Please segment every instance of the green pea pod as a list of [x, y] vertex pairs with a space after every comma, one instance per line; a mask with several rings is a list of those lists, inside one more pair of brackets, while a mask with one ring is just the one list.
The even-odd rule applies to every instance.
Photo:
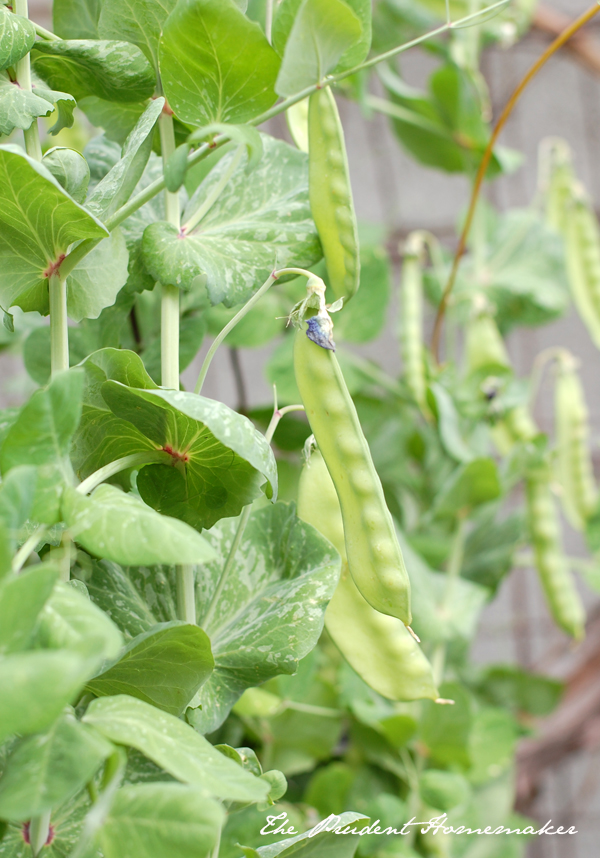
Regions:
[[435, 699], [439, 698], [430, 665], [417, 642], [399, 620], [376, 611], [361, 595], [348, 571], [342, 515], [335, 488], [320, 452], [315, 451], [303, 469], [300, 480], [298, 499], [298, 516], [321, 532], [335, 546], [342, 558], [342, 570], [339, 583], [325, 614], [325, 625], [330, 636], [349, 664], [368, 685], [386, 698], [406, 701], [426, 698]]
[[334, 97], [328, 86], [310, 95], [308, 115], [309, 145], [309, 195], [312, 214], [317, 228], [327, 266], [330, 285], [337, 299], [349, 300], [358, 289], [360, 273], [359, 243], [343, 130]]
[[597, 501], [597, 494], [589, 446], [589, 420], [583, 390], [574, 359], [569, 353], [563, 352], [559, 358], [555, 387], [555, 406], [556, 454], [557, 476], [562, 489], [560, 497], [563, 509], [568, 520], [574, 528], [581, 531], [585, 529], [585, 523], [595, 509]]
[[585, 611], [566, 562], [561, 543], [560, 526], [550, 486], [550, 472], [548, 468], [541, 467], [530, 471], [526, 479], [526, 502], [530, 535], [535, 557], [536, 566], [551, 614], [557, 625], [570, 635], [577, 639], [582, 638], [584, 633]]
[[595, 213], [589, 201], [581, 195], [573, 204], [566, 222], [566, 258], [569, 283], [573, 298], [579, 314], [596, 346], [600, 349], [600, 234]]
[[349, 570], [356, 585], [363, 596], [376, 610], [398, 618], [407, 625], [411, 623], [410, 602], [410, 585], [391, 515], [386, 505], [380, 480], [373, 464], [369, 448], [334, 352], [328, 348], [322, 348], [308, 338], [300, 329], [296, 334], [294, 348], [294, 364], [296, 380], [311, 428], [333, 481], [341, 505]]
[[489, 367], [496, 366], [511, 368], [510, 360], [503, 340], [493, 317], [489, 311], [485, 310], [481, 312], [477, 312], [469, 321], [466, 331], [466, 340], [465, 344], [467, 368], [470, 373]]
[[543, 182], [545, 214], [547, 224], [559, 234], [565, 235], [574, 188], [577, 180], [573, 169], [570, 149], [564, 140], [552, 140], [547, 148], [546, 159], [541, 152], [541, 161], [546, 160], [548, 169]]
[[426, 417], [430, 414], [426, 399], [427, 388], [422, 333], [423, 322], [422, 241], [419, 234], [412, 234], [407, 240], [402, 269], [400, 343], [405, 382], [412, 396], [422, 412]]

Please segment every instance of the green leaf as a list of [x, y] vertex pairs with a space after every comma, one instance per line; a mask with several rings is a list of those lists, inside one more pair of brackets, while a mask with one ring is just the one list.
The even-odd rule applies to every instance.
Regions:
[[58, 572], [54, 567], [42, 565], [6, 579], [0, 585], [0, 655], [21, 650], [27, 649], [39, 615], [51, 594], [58, 577]]
[[[248, 847], [240, 847], [247, 858], [293, 858], [321, 858], [325, 856], [329, 858], [352, 858], [359, 845], [359, 831], [368, 829], [370, 820], [361, 814], [350, 811], [337, 815], [337, 819], [331, 821], [332, 825], [330, 831], [325, 831], [312, 835], [312, 829], [295, 837], [255, 849]], [[348, 829], [347, 833], [336, 834], [336, 831], [342, 832]]]
[[[202, 709], [194, 708], [186, 717], [202, 732], [212, 732], [220, 725], [244, 690], [277, 675], [294, 673], [300, 660], [315, 646], [323, 625], [324, 611], [336, 585], [339, 572], [339, 557], [323, 537], [296, 517], [293, 505], [277, 504], [257, 511], [251, 516], [236, 554], [230, 576], [205, 627], [211, 639], [215, 670], [195, 699]], [[199, 624], [204, 625], [200, 610], [205, 616], [215, 592], [236, 531], [237, 521], [224, 519], [206, 535], [220, 558], [208, 564], [196, 584]]]
[[459, 462], [470, 462], [474, 457], [474, 453], [465, 442], [462, 436], [458, 412], [451, 396], [441, 384], [435, 382], [429, 385], [429, 389], [434, 400], [440, 439], [447, 453]]
[[[64, 858], [74, 850], [81, 836], [83, 820], [91, 805], [87, 790], [82, 790], [77, 796], [55, 811], [52, 815], [52, 827], [54, 836], [51, 843], [44, 848], [44, 858]], [[25, 844], [23, 836], [23, 824], [9, 825], [4, 839], [0, 841], [0, 858], [28, 858], [31, 853], [31, 847]]]
[[[176, 614], [176, 601], [172, 601], [169, 583], [162, 569], [160, 573], [142, 568], [138, 570], [130, 569], [124, 570], [119, 566], [108, 561], [92, 561], [91, 576], [85, 574], [85, 582], [91, 598], [115, 623], [127, 637], [134, 637], [149, 630], [159, 622], [173, 620]], [[169, 595], [169, 606], [172, 610], [158, 611], [159, 594], [166, 590]], [[140, 574], [144, 582], [140, 588], [136, 587], [139, 578], [136, 572]], [[160, 582], [163, 586], [154, 588]]]
[[120, 103], [108, 101], [94, 96], [88, 96], [78, 101], [78, 106], [85, 114], [93, 125], [104, 130], [106, 138], [122, 145], [143, 112], [147, 105], [142, 102]]
[[68, 195], [52, 175], [44, 166], [7, 147], [0, 147], [0, 288], [0, 303], [6, 308], [17, 305], [26, 310], [36, 310], [44, 314], [49, 312], [46, 270], [64, 255], [71, 244], [82, 239], [99, 239], [109, 234], [101, 224], [73, 200]]
[[196, 626], [174, 622], [159, 625], [139, 635], [128, 644], [118, 661], [88, 683], [87, 688], [97, 696], [125, 694], [141, 699], [177, 716], [182, 714], [186, 706], [209, 676], [214, 666], [210, 642], [206, 634]]
[[0, 454], [0, 468], [3, 474], [20, 465], [38, 465], [38, 473], [34, 506], [32, 512], [32, 519], [52, 524], [58, 520], [60, 498], [65, 484], [73, 481], [73, 470], [68, 456], [71, 440], [80, 420], [83, 377], [81, 371], [74, 370], [58, 374], [47, 388], [35, 392], [7, 433]]
[[184, 122], [198, 126], [214, 122], [246, 123], [271, 107], [277, 99], [274, 87], [280, 63], [279, 58], [268, 42], [260, 27], [246, 17], [233, 0], [180, 0], [165, 24], [160, 43], [160, 71], [165, 94], [176, 115]]
[[53, 30], [62, 39], [99, 39], [98, 24], [101, 7], [101, 0], [56, 0], [53, 4]]
[[65, 90], [78, 99], [93, 95], [109, 101], [124, 102], [140, 102], [152, 96], [156, 83], [153, 68], [139, 49], [125, 41], [71, 40], [61, 40], [43, 41], [39, 40], [32, 53], [33, 70], [53, 89]]
[[524, 542], [526, 530], [523, 512], [514, 513], [500, 520], [498, 510], [493, 508], [482, 510], [477, 517], [465, 543], [464, 561], [461, 571], [462, 576], [493, 591], [495, 591], [503, 579], [513, 567], [513, 557], [518, 547]]
[[0, 136], [9, 135], [16, 129], [27, 130], [35, 119], [42, 116], [47, 116], [52, 113], [53, 107], [48, 101], [32, 92], [22, 88], [16, 83], [12, 81], [6, 71], [0, 71]]
[[477, 690], [491, 704], [511, 710], [515, 715], [524, 712], [537, 717], [547, 716], [557, 707], [564, 690], [564, 684], [558, 680], [529, 672], [511, 665], [493, 665], [486, 668], [483, 676], [477, 684]]
[[125, 696], [101, 698], [91, 703], [83, 720], [97, 729], [111, 741], [137, 749], [167, 772], [185, 783], [202, 788], [218, 798], [243, 801], [264, 800], [268, 793], [268, 785], [241, 768], [235, 763], [221, 754], [202, 736], [186, 723], [139, 700]]
[[93, 555], [102, 557], [123, 565], [184, 564], [204, 563], [215, 555], [204, 538], [186, 524], [173, 518], [160, 515], [133, 495], [127, 495], [112, 485], [102, 484], [88, 498], [70, 487], [65, 491], [62, 506], [63, 518], [78, 543]]
[[177, 0], [103, 0], [98, 24], [99, 34], [102, 38], [113, 39], [123, 39], [136, 45], [141, 49], [156, 71], [158, 71], [158, 45], [160, 36], [167, 18], [176, 5]]
[[[213, 304], [224, 303], [231, 306], [244, 302], [259, 288], [274, 268], [289, 265], [308, 268], [322, 256], [308, 201], [307, 156], [283, 142], [263, 135], [264, 151], [262, 160], [250, 175], [246, 174], [243, 160], [213, 206], [194, 229], [182, 236], [174, 226], [167, 223], [153, 223], [145, 229], [142, 247], [144, 264], [155, 280], [187, 290], [193, 289], [195, 278], [206, 274], [208, 293]], [[235, 156], [233, 152], [221, 159], [195, 192], [184, 212], [183, 223], [190, 218], [219, 182]]]
[[[116, 381], [107, 381], [102, 387], [102, 396], [116, 416], [131, 423], [154, 444], [154, 449], [163, 449], [170, 453], [178, 467], [167, 465], [146, 465], [138, 474], [138, 488], [143, 499], [166, 515], [173, 515], [198, 528], [208, 528], [221, 518], [238, 514], [242, 508], [261, 494], [261, 485], [268, 480], [276, 496], [277, 476], [275, 460], [270, 446], [248, 419], [219, 402], [182, 391], [132, 389]], [[130, 561], [128, 563], [161, 562], [197, 562], [193, 561]]]
[[64, 128], [72, 128], [74, 121], [73, 111], [76, 106], [76, 99], [70, 94], [65, 92], [52, 90], [36, 75], [33, 68], [31, 72], [32, 80], [32, 90], [36, 95], [50, 103], [55, 109], [57, 116], [55, 124], [48, 129], [50, 134], [55, 135]]
[[37, 471], [35, 467], [27, 465], [22, 465], [14, 468], [4, 476], [0, 485], [0, 516], [9, 529], [13, 551], [15, 547], [14, 543], [18, 535], [18, 532], [30, 516], [34, 501], [37, 481]]
[[475, 784], [483, 783], [500, 775], [512, 767], [517, 734], [517, 725], [512, 716], [504, 710], [495, 708], [483, 708], [476, 714], [473, 723], [469, 746], [472, 765], [469, 775], [470, 781]]
[[457, 773], [433, 769], [428, 769], [419, 777], [419, 791], [422, 799], [429, 806], [444, 811], [449, 810], [468, 801], [470, 794], [469, 784], [462, 776]]
[[286, 43], [280, 70], [277, 78], [276, 91], [280, 96], [290, 96], [323, 80], [336, 66], [346, 51], [362, 39], [363, 33], [361, 21], [349, 5], [341, 0], [304, 0], [298, 11]]
[[[345, 4], [351, 8], [358, 18], [362, 26], [362, 33], [360, 38], [347, 49], [333, 71], [339, 72], [353, 67], [362, 63], [368, 53], [371, 42], [371, 22], [372, 12], [370, 0], [345, 0]], [[279, 54], [283, 55], [295, 19], [302, 4], [302, 0], [283, 0], [276, 7], [272, 31], [273, 45]], [[402, 40], [391, 42], [391, 48]]]
[[124, 842], [128, 843], [128, 854], [133, 858], [197, 858], [201, 855], [207, 855], [218, 841], [225, 814], [220, 804], [208, 798], [202, 789], [178, 784], [157, 783], [122, 787], [116, 794], [110, 811], [100, 831], [99, 841], [105, 858], [122, 858]]
[[164, 171], [166, 188], [171, 192], [176, 192], [184, 183], [188, 168], [187, 158], [192, 144], [196, 143], [219, 134], [229, 137], [230, 141], [235, 141], [240, 145], [246, 146], [248, 155], [246, 169], [248, 173], [252, 171], [260, 161], [263, 153], [262, 139], [259, 132], [253, 126], [222, 123], [212, 123], [199, 129], [189, 136], [186, 142], [178, 147], [166, 163]]
[[423, 713], [420, 724], [420, 737], [433, 761], [443, 764], [457, 763], [463, 766], [468, 766], [470, 762], [469, 747], [469, 740], [473, 719], [473, 704], [470, 696], [458, 682], [449, 682], [440, 685], [440, 693], [443, 698], [455, 700], [453, 705], [441, 705], [428, 701], [422, 701]]
[[89, 665], [87, 659], [69, 650], [56, 650], [51, 652], [33, 651], [0, 657], [0, 686], [3, 690], [0, 700], [0, 742], [12, 735], [17, 733], [23, 736], [44, 730], [54, 722], [66, 705], [71, 703], [83, 687], [89, 675]]
[[500, 496], [501, 490], [496, 463], [493, 459], [485, 458], [477, 458], [458, 468], [443, 487], [434, 504], [435, 514], [442, 516], [454, 516], [461, 510], [470, 510], [474, 507], [494, 500]]
[[89, 676], [93, 674], [104, 660], [117, 658], [123, 642], [121, 634], [109, 617], [92, 603], [88, 597], [81, 594], [70, 584], [57, 584], [39, 616], [35, 632], [35, 644], [44, 648], [69, 650], [88, 658]]
[[30, 51], [36, 40], [36, 33], [33, 24], [26, 18], [12, 13], [4, 6], [0, 6], [0, 71], [13, 66]]
[[77, 150], [61, 146], [57, 146], [47, 150], [42, 159], [42, 163], [52, 174], [57, 181], [76, 202], [83, 203], [87, 194], [90, 175], [89, 167], [86, 160]]
[[86, 207], [97, 217], [105, 218], [112, 214], [126, 202], [141, 178], [149, 158], [152, 146], [152, 133], [165, 102], [163, 98], [157, 98], [150, 103], [128, 136], [123, 147], [122, 156], [95, 187], [86, 203]]
[[123, 232], [117, 228], [86, 255], [73, 270], [67, 279], [67, 308], [69, 317], [75, 321], [98, 318], [102, 310], [113, 305], [119, 292], [128, 280], [128, 262], [129, 256]]
[[94, 729], [79, 723], [71, 713], [67, 712], [56, 721], [48, 731], [20, 741], [10, 755], [0, 781], [0, 817], [13, 822], [21, 822], [54, 810], [73, 797], [93, 776], [101, 764], [114, 751], [113, 746]]

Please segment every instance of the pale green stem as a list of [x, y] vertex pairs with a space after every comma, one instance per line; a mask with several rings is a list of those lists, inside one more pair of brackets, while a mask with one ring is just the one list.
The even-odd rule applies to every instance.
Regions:
[[32, 21], [34, 27], [37, 35], [42, 39], [48, 41], [62, 41], [61, 37], [57, 36], [57, 35], [38, 24]]
[[[219, 601], [227, 583], [233, 566], [236, 554], [244, 534], [252, 509], [252, 504], [248, 504], [242, 511], [233, 541], [214, 594], [201, 624], [206, 632], [213, 617]], [[271, 443], [276, 428], [280, 420], [284, 415], [293, 411], [305, 410], [303, 405], [291, 405], [280, 409], [276, 408], [265, 435], [267, 442]]]
[[247, 314], [252, 308], [268, 290], [276, 280], [278, 272], [273, 272], [260, 288], [220, 332], [215, 338], [208, 351], [201, 368], [195, 388], [195, 393], [200, 394], [211, 363], [218, 348], [230, 332]]
[[[164, 388], [179, 390], [179, 322], [180, 318], [179, 301], [179, 290], [176, 286], [168, 285], [162, 285], [161, 314], [161, 383]], [[173, 119], [170, 114], [163, 112], [159, 118], [159, 128], [163, 162], [163, 166], [175, 149], [175, 141]], [[179, 195], [165, 190], [166, 220], [180, 230], [180, 214]]]
[[277, 714], [290, 710], [313, 715], [320, 717], [331, 718], [339, 718], [345, 714], [343, 710], [336, 709], [308, 704], [303, 703], [290, 700], [285, 700], [277, 710]]
[[[41, 161], [42, 155], [37, 119], [33, 119], [31, 126], [27, 129], [23, 131], [26, 151], [29, 156], [37, 161]], [[30, 56], [28, 52], [22, 59], [17, 62], [15, 70], [18, 84], [22, 90], [32, 91], [30, 63]], [[28, 19], [28, 0], [14, 0], [14, 13]]]
[[[249, 124], [257, 126], [284, 112], [290, 107], [306, 98], [319, 89], [332, 85], [366, 68], [370, 68], [376, 65], [442, 34], [450, 29], [476, 23], [476, 19], [489, 12], [505, 6], [510, 0], [498, 0], [500, 1], [474, 15], [469, 15], [449, 25], [445, 24], [391, 50], [376, 56], [353, 68], [329, 77], [318, 83], [305, 88], [296, 94], [285, 99], [267, 111], [251, 120]], [[105, 221], [105, 226], [111, 231], [153, 198], [161, 191], [165, 189], [164, 175], [152, 183], [130, 200]], [[63, 265], [63, 273], [68, 274], [102, 239], [90, 239], [80, 243], [68, 256]], [[211, 151], [229, 141], [227, 135], [219, 135], [213, 139], [211, 148], [207, 142], [188, 156], [188, 169], [201, 161]]]
[[71, 570], [71, 547], [73, 541], [68, 533], [66, 531], [63, 535], [60, 548], [56, 550], [55, 558], [59, 569], [60, 580], [65, 583], [70, 580]]
[[188, 234], [198, 225], [221, 195], [237, 168], [240, 162], [246, 148], [245, 144], [241, 144], [237, 149], [227, 169], [206, 198], [186, 223], [182, 226], [182, 232]]
[[265, 34], [268, 41], [270, 44], [272, 41], [272, 30], [273, 18], [274, 0], [266, 0], [265, 21]]
[[[457, 528], [454, 537], [446, 575], [446, 585], [441, 607], [442, 615], [448, 610], [456, 583], [459, 577], [463, 563], [466, 533], [466, 518], [465, 514], [459, 514]], [[435, 648], [432, 663], [435, 684], [438, 688], [443, 679], [446, 657], [446, 643], [441, 643]]]
[[83, 480], [77, 488], [77, 491], [84, 495], [89, 493], [106, 480], [118, 473], [129, 468], [138, 468], [146, 464], [161, 463], [171, 464], [172, 460], [168, 453], [161, 451], [148, 451], [129, 455], [116, 460], [102, 467]]
[[220, 847], [221, 839], [221, 830], [219, 830], [216, 843], [212, 851], [211, 850], [210, 858], [219, 858]]
[[37, 528], [23, 544], [14, 555], [11, 568], [13, 573], [17, 574], [23, 567], [25, 563], [38, 544], [40, 543], [47, 529], [46, 525], [39, 525]]
[[47, 841], [49, 833], [50, 821], [51, 814], [48, 812], [31, 819], [29, 829], [30, 842], [33, 856], [37, 856], [45, 845]]
[[177, 601], [177, 618], [193, 625], [196, 625], [195, 587], [194, 566], [188, 564], [176, 566]]
[[67, 321], [67, 300], [66, 281], [58, 272], [49, 276], [49, 299], [51, 346], [51, 372], [52, 376], [69, 368], [68, 326]]

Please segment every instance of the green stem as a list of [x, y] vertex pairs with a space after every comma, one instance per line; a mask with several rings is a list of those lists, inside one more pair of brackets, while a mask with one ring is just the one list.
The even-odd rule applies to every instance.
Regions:
[[268, 41], [270, 44], [272, 41], [272, 32], [273, 14], [274, 0], [266, 0], [265, 21], [265, 34]]
[[49, 834], [51, 812], [47, 812], [37, 817], [31, 819], [29, 829], [29, 835], [32, 853], [35, 858], [46, 844]]
[[37, 35], [42, 39], [46, 41], [62, 41], [61, 37], [57, 36], [57, 35], [38, 24], [32, 21], [34, 27]]
[[77, 488], [77, 491], [84, 495], [89, 493], [111, 476], [129, 468], [138, 468], [146, 464], [161, 463], [171, 464], [172, 460], [168, 453], [161, 451], [148, 451], [144, 452], [131, 454], [114, 461], [102, 467], [83, 480]]
[[239, 164], [246, 148], [245, 144], [241, 144], [237, 149], [227, 169], [206, 198], [186, 223], [182, 226], [182, 232], [189, 234], [200, 222], [212, 207], [226, 187]]
[[296, 411], [305, 411], [304, 405], [298, 404], [282, 407], [281, 409], [275, 408], [274, 412], [266, 432], [265, 437], [268, 443], [271, 443], [275, 432], [280, 420], [285, 414]]
[[[161, 383], [164, 388], [179, 390], [179, 322], [180, 318], [179, 303], [179, 289], [171, 285], [162, 285], [161, 314]], [[163, 168], [168, 159], [175, 150], [175, 141], [173, 120], [172, 115], [163, 111], [158, 120], [163, 162]], [[179, 195], [165, 190], [166, 220], [180, 230], [180, 212]]]
[[[457, 527], [454, 537], [446, 575], [446, 586], [440, 610], [443, 615], [448, 610], [455, 586], [460, 574], [463, 563], [466, 533], [466, 515], [459, 514]], [[443, 679], [446, 657], [446, 643], [441, 643], [435, 648], [432, 663], [435, 684], [438, 688]]]
[[39, 525], [36, 529], [17, 551], [13, 558], [12, 565], [12, 572], [16, 574], [20, 571], [29, 557], [36, 547], [41, 541], [47, 529], [46, 525]]
[[[37, 119], [33, 119], [31, 126], [23, 131], [26, 151], [29, 156], [37, 161], [41, 161], [42, 155]], [[23, 90], [32, 91], [30, 63], [30, 56], [28, 52], [22, 59], [17, 62], [15, 70], [19, 87]], [[28, 0], [14, 0], [14, 12], [24, 18], [28, 18]]]
[[196, 623], [195, 586], [194, 565], [186, 565], [176, 566], [177, 604], [177, 618], [193, 625], [197, 624]]
[[208, 351], [201, 368], [195, 388], [195, 393], [200, 395], [210, 365], [218, 348], [230, 332], [247, 314], [266, 292], [276, 280], [280, 272], [273, 272], [259, 289], [240, 310], [219, 333], [215, 338]]
[[[258, 126], [270, 119], [284, 112], [290, 107], [306, 98], [319, 89], [339, 82], [347, 77], [374, 66], [452, 29], [471, 24], [475, 24], [477, 19], [492, 10], [499, 9], [507, 4], [509, 0], [500, 1], [473, 15], [468, 15], [450, 24], [447, 23], [395, 48], [376, 56], [365, 62], [351, 69], [326, 78], [318, 83], [305, 88], [296, 94], [285, 99], [250, 121], [251, 125]], [[149, 185], [119, 209], [105, 222], [105, 226], [111, 231], [153, 198], [161, 191], [165, 189], [165, 179], [161, 177]], [[91, 239], [82, 242], [70, 253], [63, 263], [63, 272], [68, 274], [102, 239]], [[188, 156], [188, 169], [201, 161], [209, 153], [230, 140], [226, 135], [216, 135], [210, 147], [207, 142]]]
[[212, 851], [211, 850], [210, 858], [219, 858], [220, 847], [221, 839], [221, 830], [219, 830], [216, 843]]
[[66, 279], [60, 273], [55, 273], [49, 276], [49, 299], [51, 346], [51, 372], [52, 376], [62, 371], [69, 369], [69, 353], [68, 336]]

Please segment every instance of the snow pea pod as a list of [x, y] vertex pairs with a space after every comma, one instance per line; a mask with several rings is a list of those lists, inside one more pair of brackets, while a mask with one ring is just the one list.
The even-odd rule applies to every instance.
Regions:
[[526, 495], [529, 529], [538, 572], [551, 614], [556, 623], [567, 633], [577, 639], [582, 638], [584, 633], [585, 611], [566, 562], [561, 543], [559, 522], [550, 486], [550, 470], [542, 466], [535, 469], [531, 469], [526, 478]]
[[422, 264], [423, 242], [419, 233], [413, 233], [408, 237], [402, 267], [400, 345], [405, 382], [413, 398], [424, 415], [429, 416], [430, 412], [426, 400], [426, 379], [422, 332], [423, 318], [423, 301]]
[[596, 346], [600, 348], [600, 233], [596, 216], [589, 200], [582, 194], [573, 202], [565, 226], [567, 272], [572, 295], [579, 314]]
[[562, 490], [560, 497], [566, 517], [574, 528], [581, 531], [585, 528], [585, 523], [596, 507], [597, 495], [589, 446], [589, 419], [583, 390], [576, 366], [576, 361], [569, 352], [561, 352], [559, 356], [555, 386], [555, 411], [557, 474]]
[[358, 288], [360, 271], [359, 243], [343, 130], [334, 97], [329, 86], [310, 95], [308, 114], [309, 160], [309, 196], [312, 214], [317, 228], [327, 266], [329, 284], [337, 299], [349, 300]]
[[437, 699], [439, 695], [435, 686], [431, 666], [417, 643], [400, 620], [381, 613], [373, 608], [361, 595], [348, 570], [342, 514], [334, 485], [320, 452], [315, 450], [301, 473], [298, 497], [298, 515], [322, 533], [333, 545], [342, 556], [342, 569], [339, 583], [325, 613], [325, 625], [330, 636], [348, 663], [369, 686], [386, 698], [406, 701], [424, 698]]
[[311, 341], [302, 329], [295, 334], [294, 353], [294, 366], [297, 383], [310, 425], [333, 481], [341, 505], [349, 570], [356, 585], [363, 596], [376, 610], [398, 618], [407, 625], [411, 623], [410, 602], [410, 585], [391, 515], [386, 505], [381, 482], [374, 466], [368, 445], [361, 428], [356, 409], [349, 393], [334, 352]]

